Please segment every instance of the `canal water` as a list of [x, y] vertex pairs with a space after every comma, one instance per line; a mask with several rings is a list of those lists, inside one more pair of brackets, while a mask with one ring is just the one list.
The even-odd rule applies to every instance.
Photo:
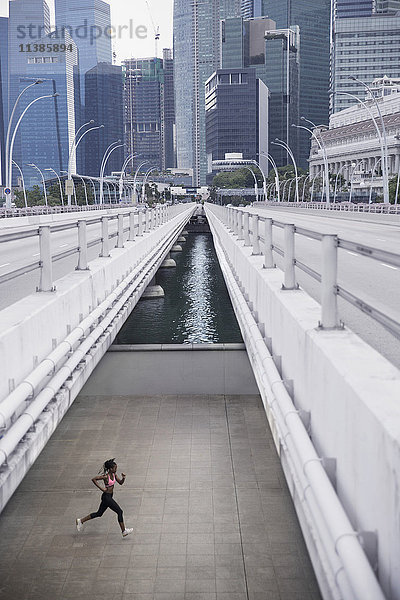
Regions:
[[176, 268], [164, 268], [159, 270], [155, 281], [165, 290], [165, 298], [141, 300], [137, 305], [118, 335], [114, 343], [119, 345], [136, 344], [226, 343], [239, 343], [243, 341], [218, 261], [211, 233], [189, 233], [186, 237], [187, 241], [181, 244], [183, 251], [171, 253], [171, 257], [177, 262]]

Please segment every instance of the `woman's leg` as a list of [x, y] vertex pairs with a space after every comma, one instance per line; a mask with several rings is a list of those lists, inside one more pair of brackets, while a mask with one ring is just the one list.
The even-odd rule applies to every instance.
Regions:
[[124, 522], [123, 519], [123, 512], [121, 508], [117, 503], [116, 501], [111, 498], [109, 503], [108, 505], [110, 509], [114, 511], [117, 515], [118, 522], [120, 526], [122, 532], [124, 532], [125, 528]]
[[98, 510], [96, 513], [92, 513], [81, 519], [81, 523], [83, 523], [87, 521], [92, 519], [101, 517], [107, 509], [108, 508], [108, 504], [107, 500], [103, 495], [101, 499], [101, 502]]

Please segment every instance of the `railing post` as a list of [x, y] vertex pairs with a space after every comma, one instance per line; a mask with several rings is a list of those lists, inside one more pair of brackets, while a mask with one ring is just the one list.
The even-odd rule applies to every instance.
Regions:
[[78, 220], [78, 238], [79, 254], [78, 265], [75, 269], [79, 271], [88, 270], [87, 245], [87, 225], [85, 220]]
[[231, 232], [232, 230], [232, 207], [229, 207], [227, 208], [228, 212], [228, 228]]
[[240, 210], [238, 210], [238, 241], [242, 240], [244, 239], [243, 234], [243, 212]]
[[258, 215], [253, 215], [252, 218], [252, 222], [253, 238], [252, 243], [253, 241], [253, 255], [260, 255], [261, 253], [260, 249], [259, 236], [259, 219]]
[[138, 235], [139, 237], [143, 236], [143, 213], [140, 209], [138, 213]]
[[146, 209], [145, 214], [145, 232], [149, 232], [150, 228], [150, 213], [149, 209]]
[[250, 238], [250, 221], [249, 214], [247, 211], [243, 213], [243, 225], [244, 233], [243, 231], [244, 242], [244, 246], [249, 246], [251, 245]]
[[124, 215], [119, 213], [118, 218], [118, 229], [117, 248], [124, 248]]
[[129, 241], [134, 241], [135, 239], [135, 213], [134, 211], [130, 211], [129, 216]]
[[108, 217], [102, 217], [102, 247], [100, 255], [100, 257], [107, 257], [107, 259], [110, 255], [109, 248], [109, 242], [108, 221]]
[[273, 260], [273, 252], [272, 248], [273, 244], [272, 233], [273, 220], [270, 218], [266, 218], [264, 224], [264, 268], [270, 269], [275, 267]]
[[322, 286], [321, 295], [322, 313], [320, 327], [324, 329], [332, 329], [340, 327], [340, 323], [338, 317], [337, 294], [337, 275], [338, 253], [338, 240], [337, 235], [327, 234], [322, 237]]
[[284, 283], [281, 289], [288, 290], [292, 290], [297, 288], [295, 278], [295, 226], [292, 224], [285, 224], [284, 227]]
[[41, 266], [40, 283], [37, 289], [38, 292], [45, 292], [54, 291], [53, 281], [52, 266], [51, 239], [51, 233], [50, 226], [40, 226], [39, 229], [40, 259]]

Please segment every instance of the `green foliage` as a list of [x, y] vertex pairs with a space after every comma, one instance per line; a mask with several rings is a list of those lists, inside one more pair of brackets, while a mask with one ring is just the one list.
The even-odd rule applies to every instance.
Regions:
[[250, 170], [253, 171], [256, 176], [259, 187], [262, 187], [263, 183], [262, 175], [258, 168], [250, 166], [248, 169], [244, 168], [231, 171], [222, 172], [216, 175], [213, 180], [212, 186], [216, 188], [234, 189], [245, 188], [254, 188], [254, 178]]
[[[398, 177], [396, 176], [392, 178], [391, 178], [389, 182], [389, 198], [390, 204], [394, 204], [395, 203], [396, 193], [397, 183]], [[398, 197], [398, 204], [400, 204], [400, 186], [399, 184]]]

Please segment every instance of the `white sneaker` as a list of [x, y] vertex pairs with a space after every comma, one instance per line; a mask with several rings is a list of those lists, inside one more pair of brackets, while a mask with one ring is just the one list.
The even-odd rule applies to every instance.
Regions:
[[84, 525], [83, 524], [80, 518], [77, 518], [76, 521], [76, 527], [78, 532], [80, 532], [83, 528]]
[[125, 537], [132, 533], [133, 532], [133, 528], [124, 528], [126, 529], [122, 532], [122, 536]]

